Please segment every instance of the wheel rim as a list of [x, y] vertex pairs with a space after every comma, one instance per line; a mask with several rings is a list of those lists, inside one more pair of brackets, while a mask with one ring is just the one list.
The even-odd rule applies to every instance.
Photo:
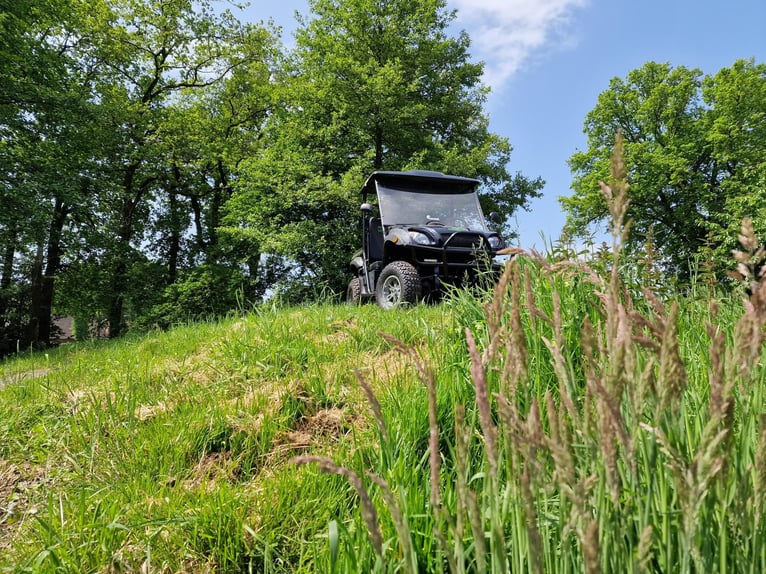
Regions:
[[382, 293], [385, 304], [389, 306], [395, 306], [401, 301], [401, 283], [398, 277], [393, 275], [386, 278], [382, 287]]

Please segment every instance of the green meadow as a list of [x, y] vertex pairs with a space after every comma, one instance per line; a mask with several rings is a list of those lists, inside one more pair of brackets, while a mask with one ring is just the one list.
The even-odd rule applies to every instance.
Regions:
[[639, 281], [622, 262], [619, 236], [612, 253], [603, 262], [553, 261], [533, 253], [518, 253], [495, 286], [453, 293], [440, 302], [386, 312], [375, 307], [326, 304], [289, 308], [263, 306], [248, 314], [115, 341], [69, 344], [45, 353], [24, 353], [0, 364], [0, 572], [559, 572], [766, 572], [766, 382], [763, 358], [766, 287], [723, 292], [703, 283], [680, 294], [648, 289], [648, 274]]

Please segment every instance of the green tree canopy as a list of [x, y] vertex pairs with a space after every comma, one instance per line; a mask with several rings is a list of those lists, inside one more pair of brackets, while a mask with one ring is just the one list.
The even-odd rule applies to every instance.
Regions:
[[66, 0], [49, 1], [25, 0], [20, 2], [2, 3], [0, 14], [0, 74], [3, 78], [0, 88], [0, 243], [3, 255], [2, 278], [0, 282], [0, 316], [8, 317], [0, 326], [6, 345], [16, 340], [46, 343], [49, 339], [55, 275], [59, 268], [64, 244], [72, 241], [71, 224], [83, 221], [93, 208], [92, 189], [101, 171], [94, 156], [98, 151], [98, 118], [92, 101], [88, 78], [78, 70], [73, 51], [79, 37], [75, 32], [81, 23], [75, 4]]
[[600, 94], [595, 108], [587, 115], [584, 130], [588, 137], [588, 148], [570, 157], [574, 194], [561, 200], [568, 214], [567, 225], [574, 233], [584, 233], [592, 224], [605, 221], [608, 215], [606, 205], [600, 195], [598, 181], [608, 179], [610, 153], [618, 130], [624, 135], [631, 203], [628, 214], [633, 221], [632, 246], [638, 248], [651, 236], [667, 269], [682, 279], [688, 278], [695, 261], [704, 255], [714, 261], [721, 272], [727, 268], [743, 217], [752, 217], [760, 234], [766, 233], [766, 83], [766, 65], [749, 60], [740, 60], [711, 76], [704, 76], [701, 71], [651, 62], [629, 73], [625, 79], [613, 78], [607, 90]]
[[272, 67], [278, 48], [272, 28], [238, 22], [228, 10], [213, 10], [213, 0], [0, 0], [0, 213], [0, 317], [17, 317], [11, 333], [8, 320], [0, 322], [0, 347], [49, 342], [51, 313], [56, 309], [86, 319], [108, 318], [112, 336], [161, 299], [162, 290], [201, 262], [232, 264], [232, 275], [239, 275], [243, 255], [230, 247], [221, 249], [216, 232], [222, 207], [230, 194], [230, 181], [239, 162], [259, 146], [261, 128], [270, 108]]
[[310, 0], [311, 16], [302, 20], [282, 85], [280, 109], [270, 118], [268, 147], [244, 166], [237, 194], [229, 205], [228, 225], [249, 227], [260, 238], [264, 248], [297, 262], [312, 284], [320, 283], [341, 291], [345, 281], [344, 268], [352, 246], [357, 245], [358, 192], [366, 174], [374, 170], [428, 169], [481, 178], [486, 206], [508, 216], [538, 194], [543, 182], [507, 172], [512, 147], [506, 139], [490, 132], [484, 108], [487, 90], [480, 81], [484, 65], [471, 61], [467, 34], [450, 35], [448, 28], [455, 16], [442, 0]]
[[[132, 266], [141, 266], [145, 256], [140, 246], [150, 231], [150, 218], [153, 207], [161, 205], [167, 208], [168, 248], [164, 251], [172, 269], [177, 258], [183, 221], [179, 216], [177, 201], [182, 193], [201, 214], [200, 198], [222, 193], [226, 174], [219, 169], [211, 173], [210, 165], [223, 157], [221, 152], [216, 159], [211, 154], [222, 147], [208, 143], [215, 137], [216, 131], [206, 131], [207, 142], [196, 140], [193, 126], [186, 130], [187, 142], [183, 151], [178, 143], [179, 116], [185, 117], [187, 122], [206, 121], [201, 114], [194, 114], [187, 102], [213, 93], [240, 69], [262, 62], [271, 38], [258, 27], [241, 23], [228, 11], [216, 13], [208, 0], [130, 0], [104, 1], [89, 3], [82, 40], [78, 44], [78, 59], [93, 70], [97, 97], [104, 112], [104, 127], [115, 133], [113, 160], [109, 162], [114, 187], [103, 202], [105, 223], [115, 239], [107, 248], [102, 263], [109, 267], [111, 277], [108, 316], [111, 335], [119, 335], [125, 322], [126, 304], [140, 302], [142, 297], [130, 297]], [[172, 282], [177, 274], [172, 270], [167, 274]], [[202, 215], [195, 214], [198, 227]]]

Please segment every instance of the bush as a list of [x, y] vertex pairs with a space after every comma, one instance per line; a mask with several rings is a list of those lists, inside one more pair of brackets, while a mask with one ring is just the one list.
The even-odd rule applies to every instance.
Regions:
[[174, 324], [223, 316], [239, 307], [244, 301], [243, 294], [247, 291], [248, 280], [242, 272], [229, 266], [207, 264], [190, 271], [164, 290], [161, 303], [153, 307], [149, 314], [139, 322], [166, 328]]

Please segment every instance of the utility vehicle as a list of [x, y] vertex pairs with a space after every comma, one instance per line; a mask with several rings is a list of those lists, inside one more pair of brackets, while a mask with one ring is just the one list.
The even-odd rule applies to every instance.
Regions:
[[427, 171], [410, 171], [402, 172], [376, 171], [369, 176], [362, 189], [362, 249], [354, 255], [350, 265], [354, 276], [347, 288], [347, 302], [359, 303], [373, 298], [384, 309], [417, 302], [420, 298], [439, 298], [445, 284], [462, 285], [475, 282], [481, 274], [493, 270], [493, 258], [505, 245], [501, 236], [487, 227], [477, 196], [478, 180]]

